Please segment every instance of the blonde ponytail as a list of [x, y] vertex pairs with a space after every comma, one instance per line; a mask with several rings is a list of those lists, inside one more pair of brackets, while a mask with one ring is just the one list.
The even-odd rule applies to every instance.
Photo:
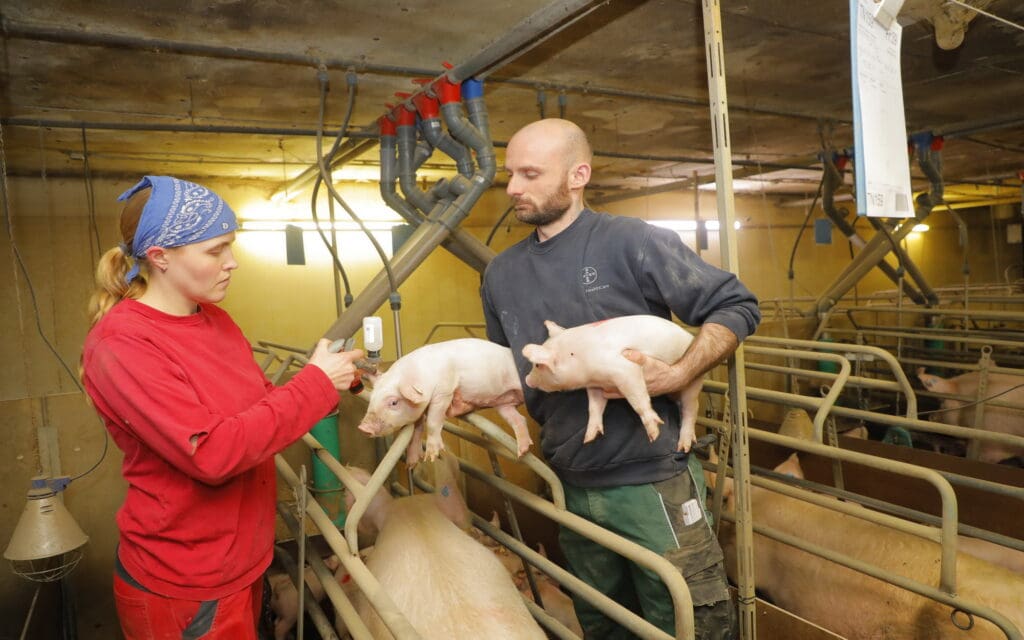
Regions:
[[130, 284], [126, 283], [125, 278], [131, 266], [128, 259], [119, 247], [114, 247], [103, 254], [98, 263], [95, 274], [95, 281], [96, 287], [89, 301], [88, 308], [88, 316], [90, 320], [90, 327], [94, 325], [119, 301], [126, 298], [137, 299], [146, 291], [146, 282], [142, 273]]
[[[131, 266], [130, 260], [120, 247], [115, 247], [105, 252], [100, 259], [95, 272], [96, 287], [88, 303], [88, 314], [91, 328], [118, 302], [126, 298], [137, 299], [146, 291], [146, 262], [141, 260], [140, 275], [129, 284], [124, 280]], [[138, 192], [128, 199], [121, 213], [120, 228], [122, 239], [129, 252], [140, 220], [143, 208], [149, 197], [151, 189], [147, 188]]]

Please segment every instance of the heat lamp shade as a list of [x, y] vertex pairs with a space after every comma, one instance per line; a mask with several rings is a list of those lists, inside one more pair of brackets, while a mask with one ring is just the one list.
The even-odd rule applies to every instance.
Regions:
[[43, 492], [30, 491], [24, 508], [9, 544], [3, 555], [7, 559], [13, 562], [37, 560], [57, 556], [74, 550], [86, 544], [88, 537], [82, 530], [57, 495], [49, 491]]

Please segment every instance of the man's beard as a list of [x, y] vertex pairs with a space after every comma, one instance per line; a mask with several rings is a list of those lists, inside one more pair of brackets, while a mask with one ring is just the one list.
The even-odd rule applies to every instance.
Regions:
[[[531, 205], [529, 209], [515, 208], [515, 215], [520, 222], [539, 226], [543, 226], [553, 223], [563, 216], [573, 203], [567, 184], [562, 184], [556, 192], [548, 197], [535, 207]], [[520, 204], [519, 200], [514, 200], [512, 204]]]

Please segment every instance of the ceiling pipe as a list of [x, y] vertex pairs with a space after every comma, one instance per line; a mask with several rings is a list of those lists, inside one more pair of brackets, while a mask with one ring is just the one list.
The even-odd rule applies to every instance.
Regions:
[[826, 313], [880, 261], [886, 256], [894, 245], [898, 245], [912, 230], [916, 224], [924, 221], [935, 206], [941, 203], [943, 198], [943, 185], [940, 168], [941, 158], [941, 148], [933, 149], [929, 146], [927, 153], [918, 153], [918, 164], [931, 183], [929, 193], [921, 193], [915, 200], [915, 216], [911, 219], [905, 220], [889, 234], [885, 233], [876, 233], [858, 255], [821, 295], [816, 299], [814, 309], [819, 314]]
[[[328, 162], [328, 173], [371, 150], [379, 143], [376, 139], [348, 139], [340, 145], [338, 149], [330, 158]], [[284, 198], [293, 199], [302, 193], [305, 188], [313, 184], [321, 174], [319, 168], [315, 163], [312, 167], [308, 167], [296, 176], [277, 188], [270, 196], [270, 200], [275, 202]]]
[[[453, 230], [468, 215], [470, 210], [482, 194], [493, 182], [497, 169], [496, 157], [490, 136], [489, 123], [483, 97], [483, 82], [471, 79], [464, 81], [461, 86], [442, 76], [432, 85], [431, 91], [440, 98], [442, 115], [452, 136], [472, 149], [477, 159], [477, 168], [471, 179], [458, 174], [451, 180], [451, 190], [461, 195], [453, 202], [452, 210], [445, 217], [447, 226]], [[472, 121], [463, 114], [461, 90], [465, 89], [466, 107]]]
[[[844, 234], [851, 245], [861, 251], [867, 243], [845, 218], [847, 211], [838, 209], [835, 205], [834, 196], [839, 186], [843, 184], [843, 177], [842, 173], [848, 160], [848, 156], [838, 156], [831, 152], [826, 152], [823, 156], [824, 173], [822, 188], [822, 209], [835, 226]], [[884, 258], [877, 265], [893, 283], [898, 285], [900, 281], [900, 275]], [[922, 305], [926, 304], [925, 297], [911, 285], [905, 285], [905, 293], [917, 304]], [[909, 262], [909, 257], [900, 249], [902, 254], [901, 261], [905, 259]]]
[[[715, 183], [716, 179], [714, 174], [701, 176], [696, 179], [689, 178], [649, 188], [588, 198], [588, 202], [592, 205], [599, 205], [663, 193], [667, 193], [692, 189], [697, 186]], [[758, 163], [754, 161], [743, 161], [732, 159], [732, 165], [744, 167], [733, 171], [733, 180], [764, 174], [766, 168], [789, 169], [813, 169], [818, 157], [809, 155], [785, 159], [775, 163]], [[707, 164], [713, 164], [713, 160], [706, 159]], [[595, 151], [594, 156], [600, 155]]]
[[[391, 260], [392, 272], [398, 283], [403, 282], [430, 254], [436, 247], [458, 231], [457, 227], [481, 196], [490, 186], [496, 173], [496, 165], [490, 141], [485, 108], [482, 99], [482, 85], [476, 83], [469, 93], [471, 99], [480, 98], [479, 105], [472, 110], [476, 123], [465, 122], [456, 125], [479, 159], [479, 164], [471, 179], [457, 174], [450, 182], [451, 191], [460, 195], [452, 201], [441, 200], [434, 206], [426, 220], [420, 224]], [[352, 336], [360, 328], [363, 316], [372, 315], [387, 298], [388, 280], [381, 271], [371, 281], [355, 300], [325, 332], [324, 337], [332, 340]], [[446, 118], [450, 131], [456, 139], [460, 138]], [[399, 153], [401, 154], [401, 125], [396, 133], [399, 137]], [[457, 114], [461, 117], [461, 105]]]
[[427, 151], [429, 143], [423, 140], [417, 141], [416, 113], [400, 103], [393, 111], [397, 125], [398, 178], [400, 188], [407, 202], [425, 214], [429, 214], [440, 198], [434, 189], [427, 193], [418, 187], [415, 170], [431, 155]]
[[[455, 161], [458, 173], [468, 177], [472, 175], [474, 170], [474, 165], [472, 157], [467, 148], [451, 137], [443, 128], [440, 116], [438, 99], [427, 92], [420, 92], [413, 99], [419, 118], [418, 122], [420, 131], [427, 142], [447, 155]], [[401, 97], [409, 97], [409, 94], [395, 94]]]
[[397, 174], [396, 140], [397, 136], [396, 123], [388, 116], [381, 116], [378, 120], [380, 135], [380, 163], [381, 175], [379, 186], [382, 198], [388, 206], [410, 224], [417, 225], [422, 222], [423, 216], [417, 210], [398, 194], [396, 190]]
[[[467, 80], [460, 85], [453, 82], [443, 75], [431, 85], [429, 90], [437, 96], [441, 104], [441, 112], [451, 135], [457, 140], [468, 146], [475, 152], [479, 170], [473, 177], [475, 181], [480, 174], [489, 183], [493, 182], [496, 171], [496, 157], [490, 137], [489, 124], [483, 98], [483, 83], [476, 80]], [[462, 90], [465, 90], [465, 103], [470, 119], [463, 112]]]
[[511, 28], [501, 37], [475, 55], [450, 69], [447, 75], [451, 83], [460, 84], [465, 80], [472, 78], [483, 79], [495, 69], [510, 62], [566, 28], [603, 5], [607, 4], [607, 0], [557, 0], [541, 8]]
[[[380, 192], [385, 203], [410, 224], [417, 226], [424, 222], [424, 216], [396, 192], [397, 173], [396, 142], [397, 132], [395, 122], [388, 116], [382, 116], [378, 121], [381, 134], [380, 156], [381, 164]], [[461, 229], [457, 229], [443, 244], [444, 248], [478, 272], [482, 273], [495, 254], [472, 235]]]

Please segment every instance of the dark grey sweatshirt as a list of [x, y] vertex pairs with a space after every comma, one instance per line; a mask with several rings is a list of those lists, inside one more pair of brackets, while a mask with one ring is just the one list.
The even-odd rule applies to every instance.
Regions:
[[[549, 319], [566, 328], [619, 316], [649, 314], [670, 319], [670, 312], [692, 327], [711, 321], [729, 327], [741, 341], [755, 331], [760, 319], [756, 297], [730, 273], [704, 263], [673, 231], [652, 226], [639, 219], [596, 213], [587, 209], [566, 230], [541, 243], [535, 233], [495, 257], [485, 273], [481, 292], [489, 339], [512, 349], [521, 381], [532, 367], [521, 351], [527, 343], [543, 344], [548, 334], [542, 322]], [[601, 487], [655, 482], [675, 476], [686, 467], [686, 454], [675, 451], [679, 432], [679, 411], [672, 400], [664, 396], [653, 398], [653, 406], [664, 421], [659, 438], [651, 444], [638, 416], [624, 399], [609, 401], [604, 416], [605, 434], [591, 444], [582, 444], [588, 415], [586, 390], [546, 394], [523, 384], [528, 413], [542, 425], [541, 448], [546, 459], [563, 480], [580, 487]]]

